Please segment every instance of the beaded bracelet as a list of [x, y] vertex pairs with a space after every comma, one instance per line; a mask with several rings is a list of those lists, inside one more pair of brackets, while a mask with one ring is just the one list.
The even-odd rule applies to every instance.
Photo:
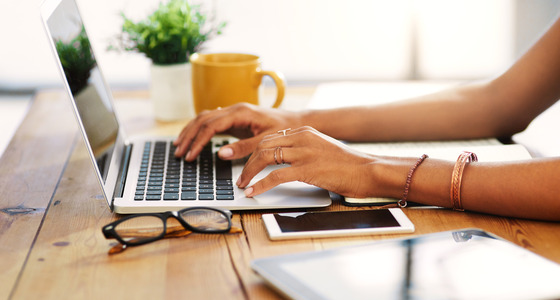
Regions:
[[455, 165], [453, 169], [451, 183], [451, 189], [450, 194], [453, 207], [453, 210], [460, 211], [464, 211], [461, 201], [461, 187], [463, 172], [465, 167], [467, 163], [472, 162], [478, 161], [476, 154], [471, 152], [466, 151], [460, 154]]
[[408, 173], [404, 190], [402, 198], [397, 202], [398, 206], [402, 208], [406, 207], [407, 205], [407, 199], [411, 182], [412, 178], [412, 177], [414, 173], [418, 167], [428, 156], [427, 154], [423, 154], [411, 168]]

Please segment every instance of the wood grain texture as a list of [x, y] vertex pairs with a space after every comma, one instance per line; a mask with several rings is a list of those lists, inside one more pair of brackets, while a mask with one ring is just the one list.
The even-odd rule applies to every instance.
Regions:
[[[124, 252], [113, 256], [106, 255], [112, 242], [102, 236], [101, 227], [116, 218], [101, 195], [101, 190], [94, 177], [93, 169], [82, 142], [74, 151], [51, 204], [18, 285], [14, 298], [47, 299], [74, 298], [107, 298], [172, 299], [207, 299], [217, 297], [232, 299], [244, 299], [243, 290], [239, 288], [239, 280], [233, 269], [225, 235], [207, 235], [193, 234], [187, 237], [174, 239], [166, 239], [140, 247], [131, 247]], [[229, 238], [244, 239], [241, 235], [236, 234]]]
[[46, 92], [35, 97], [28, 112], [0, 160], [0, 258], [0, 300], [8, 298], [25, 263], [27, 256], [42, 222], [45, 211], [53, 194], [77, 136], [76, 124], [70, 109], [69, 102], [57, 92]]
[[[132, 247], [121, 253], [111, 256], [107, 254], [114, 242], [103, 237], [100, 227], [120, 217], [110, 211], [102, 196], [82, 139], [77, 135], [75, 122], [64, 97], [59, 92], [39, 94], [0, 163], [0, 256], [0, 299], [105, 299], [281, 299], [280, 295], [265, 285], [262, 279], [250, 269], [251, 261], [257, 258], [373, 242], [377, 240], [408, 237], [408, 234], [375, 235], [278, 241], [269, 241], [262, 220], [262, 214], [270, 211], [234, 212], [233, 225], [244, 229], [240, 234], [207, 235], [193, 234], [183, 238], [165, 239], [139, 247]], [[426, 209], [408, 208], [403, 210], [416, 226], [415, 235], [466, 228], [478, 228], [483, 229], [552, 260], [560, 263], [560, 223], [505, 218], [468, 212], [457, 212], [446, 209]], [[145, 91], [118, 92], [116, 107], [127, 132], [133, 134], [152, 134], [175, 135], [188, 121], [156, 122], [151, 114], [151, 104]], [[296, 88], [289, 101], [305, 101], [313, 90], [302, 89], [299, 94]], [[319, 211], [372, 209], [370, 207], [347, 207], [335, 201], [332, 206]]]

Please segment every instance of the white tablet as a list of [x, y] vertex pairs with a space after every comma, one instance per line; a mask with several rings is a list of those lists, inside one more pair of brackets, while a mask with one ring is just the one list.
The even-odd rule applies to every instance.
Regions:
[[339, 211], [317, 212], [278, 213], [272, 214], [264, 214], [262, 217], [271, 240], [286, 239], [356, 235], [398, 233], [409, 233], [414, 231], [414, 226], [399, 207], [390, 209]]
[[273, 287], [291, 299], [321, 300], [350, 299], [354, 300], [367, 299], [523, 299], [560, 299], [560, 265], [537, 255], [516, 245], [480, 230], [471, 229], [449, 232], [443, 232], [400, 239], [383, 240], [365, 244], [330, 249], [262, 258], [252, 261], [251, 267]]

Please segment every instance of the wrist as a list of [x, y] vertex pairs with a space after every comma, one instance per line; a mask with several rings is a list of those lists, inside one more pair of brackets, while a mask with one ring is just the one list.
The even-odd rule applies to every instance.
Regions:
[[[450, 175], [453, 168], [453, 164], [449, 162], [430, 158], [426, 158], [416, 169], [409, 185], [408, 200], [413, 202], [444, 207], [450, 207], [449, 191], [450, 187]], [[408, 158], [392, 157], [378, 157], [377, 161], [372, 166], [372, 182], [376, 182], [376, 190], [373, 196], [380, 197], [388, 197], [396, 199], [401, 199], [403, 195], [406, 184], [407, 177], [411, 167], [417, 163], [418, 159], [413, 157]]]
[[401, 199], [406, 181], [407, 174], [410, 168], [416, 161], [412, 158], [384, 157], [377, 157], [376, 161], [371, 164], [371, 170], [370, 174], [372, 175], [371, 182], [375, 182], [374, 188], [372, 196], [377, 197], [385, 197], [397, 199]]
[[329, 135], [329, 133], [325, 131], [326, 127], [324, 126], [323, 121], [324, 117], [322, 112], [318, 110], [307, 110], [296, 113], [296, 118], [295, 122], [297, 123], [298, 127], [305, 126], [309, 126], [313, 128], [322, 133]]

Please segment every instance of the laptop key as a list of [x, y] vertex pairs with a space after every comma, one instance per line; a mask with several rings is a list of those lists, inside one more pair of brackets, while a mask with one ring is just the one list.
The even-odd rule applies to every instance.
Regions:
[[231, 186], [216, 186], [216, 190], [233, 190], [233, 187]]
[[163, 197], [163, 200], [178, 200], [179, 198], [179, 194], [177, 193], [165, 193]]
[[183, 192], [181, 195], [181, 200], [196, 200], [196, 192]]
[[212, 194], [200, 194], [199, 196], [199, 200], [214, 200], [214, 195]]
[[147, 195], [146, 198], [146, 200], [154, 201], [155, 200], [161, 200], [161, 195]]
[[233, 190], [216, 190], [216, 195], [233, 195], [233, 193], [234, 195]]
[[222, 179], [217, 179], [216, 181], [216, 185], [219, 186], [231, 186], [232, 184], [232, 180], [230, 179], [226, 180]]
[[216, 199], [219, 200], [234, 200], [234, 196], [232, 195], [216, 195]]
[[219, 180], [224, 180], [231, 179], [232, 177], [232, 168], [231, 170], [232, 165], [231, 161], [221, 160], [216, 154], [215, 166], [216, 164], [216, 179]]

